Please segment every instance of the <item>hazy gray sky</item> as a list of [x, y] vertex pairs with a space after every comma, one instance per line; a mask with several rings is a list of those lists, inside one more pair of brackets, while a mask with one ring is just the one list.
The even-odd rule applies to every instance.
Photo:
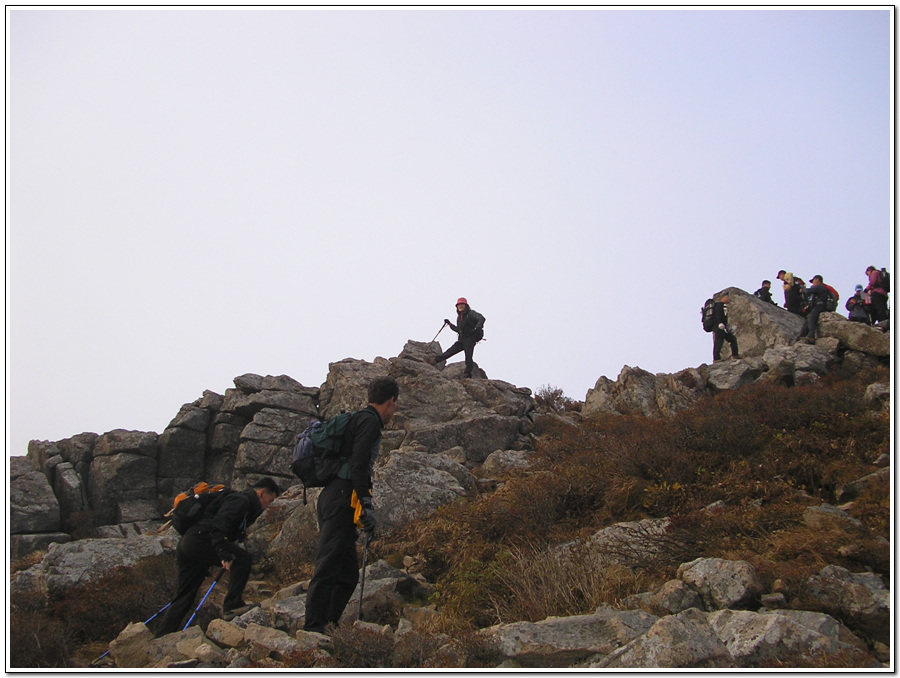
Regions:
[[[488, 319], [474, 357], [489, 377], [536, 389], [550, 383], [580, 401], [601, 375], [615, 379], [624, 364], [665, 373], [711, 361], [711, 338], [700, 327], [700, 307], [709, 295], [730, 285], [752, 292], [783, 267], [807, 279], [820, 272], [847, 299], [869, 265], [890, 266], [892, 259], [892, 8], [864, 10], [361, 10], [7, 9], [7, 392], [9, 454], [25, 454], [29, 439], [51, 440], [120, 428], [161, 432], [181, 407], [209, 389], [222, 394], [240, 373], [286, 374], [311, 387], [324, 382], [330, 361], [396, 356], [408, 339], [429, 341], [462, 295]], [[453, 338], [447, 329], [438, 337], [445, 349]]]

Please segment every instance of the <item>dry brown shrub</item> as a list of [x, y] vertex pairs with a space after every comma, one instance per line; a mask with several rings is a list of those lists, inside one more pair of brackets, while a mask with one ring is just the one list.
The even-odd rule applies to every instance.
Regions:
[[602, 604], [613, 605], [626, 596], [645, 590], [650, 580], [646, 574], [622, 567], [600, 565], [597, 552], [583, 542], [549, 549], [530, 546], [515, 548], [502, 554], [495, 564], [499, 587], [490, 597], [500, 623], [523, 620], [536, 622], [551, 616], [568, 616], [591, 613]]
[[348, 625], [337, 626], [332, 634], [333, 651], [332, 655], [336, 663], [343, 668], [385, 668], [390, 667], [394, 644], [393, 637], [369, 629]]

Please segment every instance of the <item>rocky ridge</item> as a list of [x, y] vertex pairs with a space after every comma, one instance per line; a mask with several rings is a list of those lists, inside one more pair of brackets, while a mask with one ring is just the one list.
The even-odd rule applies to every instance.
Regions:
[[[534, 443], [530, 433], [535, 406], [529, 390], [486, 378], [461, 380], [461, 365], [430, 365], [438, 346], [409, 342], [398, 357], [369, 362], [347, 359], [331, 364], [326, 382], [316, 390], [284, 376], [241, 375], [223, 396], [207, 391], [195, 402], [184, 405], [162, 434], [117, 430], [101, 435], [87, 433], [57, 442], [33, 441], [27, 457], [11, 460], [10, 510], [14, 557], [39, 549], [48, 551], [38, 564], [15, 575], [12, 589], [60, 597], [69, 588], [150, 555], [173, 551], [177, 539], [171, 535], [152, 535], [173, 495], [200, 477], [242, 488], [262, 475], [274, 475], [287, 491], [276, 503], [288, 517], [274, 532], [265, 523], [249, 541], [258, 556], [270, 555], [289, 534], [291, 522], [313, 520], [313, 506], [304, 506], [288, 468], [293, 437], [312, 418], [362, 406], [359, 397], [372, 377], [388, 373], [400, 382], [402, 409], [386, 434], [375, 476], [377, 512], [383, 525], [401, 525], [460, 497], [491, 487], [471, 472], [499, 472], [512, 466], [526, 466]], [[873, 649], [885, 662], [889, 656], [889, 593], [879, 577], [828, 566], [807, 583], [830, 613], [786, 609], [783, 591], [762, 591], [748, 563], [703, 559], [683, 564], [675, 581], [627, 600], [628, 611], [603, 607], [588, 615], [500, 625], [480, 632], [495, 645], [497, 667], [647, 668], [752, 667], [800, 652], [853, 653]], [[615, 383], [602, 376], [587, 395], [581, 417], [605, 412], [667, 417], [703, 397], [765, 378], [788, 384], [809, 382], [835, 369], [847, 375], [886, 360], [890, 352], [889, 334], [849, 322], [835, 314], [823, 314], [817, 344], [792, 344], [802, 320], [732, 287], [731, 315], [743, 357], [659, 376], [626, 366]], [[261, 606], [230, 622], [215, 619], [204, 632], [197, 628], [155, 640], [143, 624], [131, 624], [111, 646], [110, 661], [117, 667], [246, 667], [252, 662], [277, 666], [293, 653], [306, 651], [327, 661], [332, 641], [301, 630], [305, 596], [299, 583], [263, 600]], [[396, 641], [412, 629], [427, 628], [432, 613], [421, 604], [430, 587], [412, 568], [397, 570], [382, 561], [367, 567], [364, 609], [373, 610], [387, 599], [404, 609], [396, 628], [363, 624], [363, 628]], [[665, 538], [666, 520], [612, 525], [587, 540], [603, 568], [619, 553], [618, 566]], [[824, 506], [810, 510], [803, 520], [824, 521], [850, 531], [861, 529], [840, 508]], [[845, 484], [847, 496], [891, 481], [888, 467]], [[93, 512], [100, 538], [73, 539], [71, 527], [85, 511]], [[879, 406], [889, 407], [890, 384], [873, 384], [865, 396]], [[463, 667], [465, 659], [447, 638], [446, 655]], [[355, 618], [356, 603], [350, 602], [346, 621]]]
[[880, 329], [849, 321], [841, 314], [825, 312], [820, 316], [818, 337], [814, 344], [794, 342], [806, 320], [737, 288], [732, 287], [722, 291], [730, 294], [729, 321], [734, 326], [741, 358], [733, 360], [727, 342], [722, 350], [722, 360], [682, 370], [672, 374], [653, 374], [638, 367], [624, 366], [616, 380], [601, 376], [586, 395], [582, 415], [587, 417], [603, 413], [641, 415], [651, 417], [668, 417], [691, 406], [697, 399], [762, 380], [774, 381], [789, 385], [810, 383], [832, 371], [849, 377], [865, 368], [889, 363], [891, 343], [889, 334]]

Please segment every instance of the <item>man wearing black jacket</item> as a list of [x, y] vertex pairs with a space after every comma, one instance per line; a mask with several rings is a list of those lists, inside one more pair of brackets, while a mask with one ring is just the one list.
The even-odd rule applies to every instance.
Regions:
[[178, 544], [176, 554], [178, 573], [177, 593], [157, 633], [157, 637], [180, 630], [183, 618], [193, 604], [198, 591], [209, 571], [210, 566], [220, 565], [229, 571], [229, 587], [222, 606], [225, 617], [230, 618], [251, 608], [242, 599], [243, 591], [249, 578], [252, 562], [250, 554], [235, 543], [243, 539], [245, 530], [253, 523], [280, 493], [278, 486], [272, 478], [264, 477], [256, 483], [252, 489], [241, 492], [223, 492], [223, 496], [208, 507], [203, 517], [185, 532]]
[[808, 291], [809, 295], [809, 301], [807, 318], [800, 333], [796, 341], [799, 342], [802, 338], [808, 343], [815, 343], [815, 338], [817, 330], [819, 315], [825, 310], [829, 292], [828, 288], [824, 284], [823, 279], [821, 275], [816, 275], [811, 280], [812, 284]]
[[727, 304], [730, 300], [730, 296], [724, 293], [715, 303], [713, 313], [713, 317], [714, 327], [713, 331], [714, 337], [714, 362], [720, 360], [720, 353], [725, 341], [728, 341], [731, 347], [732, 358], [738, 359], [739, 355], [737, 339], [728, 325]]
[[471, 377], [474, 365], [473, 360], [474, 347], [484, 336], [483, 327], [485, 320], [484, 316], [471, 309], [465, 297], [460, 297], [456, 303], [457, 315], [457, 325], [452, 324], [449, 319], [444, 319], [445, 325], [449, 325], [452, 330], [458, 333], [459, 339], [446, 351], [435, 358], [433, 362], [440, 362], [463, 351], [465, 356], [465, 363], [464, 378]]
[[358, 535], [354, 517], [353, 499], [357, 499], [361, 507], [360, 521], [369, 539], [377, 527], [371, 492], [373, 467], [380, 448], [383, 427], [390, 422], [396, 410], [399, 387], [396, 381], [389, 377], [379, 377], [368, 385], [368, 406], [354, 415], [347, 426], [341, 449], [342, 456], [348, 459], [335, 479], [324, 487], [317, 499], [317, 515], [319, 524], [320, 538], [314, 574], [310, 582], [306, 600], [304, 631], [324, 633], [327, 626], [337, 624], [356, 587], [359, 577], [356, 544]]

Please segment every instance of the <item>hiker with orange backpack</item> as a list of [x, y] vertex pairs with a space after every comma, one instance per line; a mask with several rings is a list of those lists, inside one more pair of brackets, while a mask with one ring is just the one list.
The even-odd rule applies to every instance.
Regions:
[[796, 341], [803, 339], [808, 343], [814, 343], [820, 314], [825, 311], [836, 311], [839, 294], [831, 286], [825, 285], [821, 275], [816, 275], [811, 280], [812, 284], [808, 290], [809, 301], [804, 310], [806, 320]]
[[180, 630], [181, 622], [192, 604], [211, 567], [219, 565], [229, 572], [229, 586], [223, 605], [224, 616], [229, 619], [252, 608], [243, 601], [242, 595], [251, 572], [252, 556], [236, 543], [243, 539], [245, 530], [264, 512], [281, 492], [272, 477], [264, 477], [255, 483], [252, 489], [241, 492], [222, 491], [219, 497], [205, 508], [202, 517], [187, 529], [177, 545], [176, 556], [178, 579], [176, 595], [155, 637]]

